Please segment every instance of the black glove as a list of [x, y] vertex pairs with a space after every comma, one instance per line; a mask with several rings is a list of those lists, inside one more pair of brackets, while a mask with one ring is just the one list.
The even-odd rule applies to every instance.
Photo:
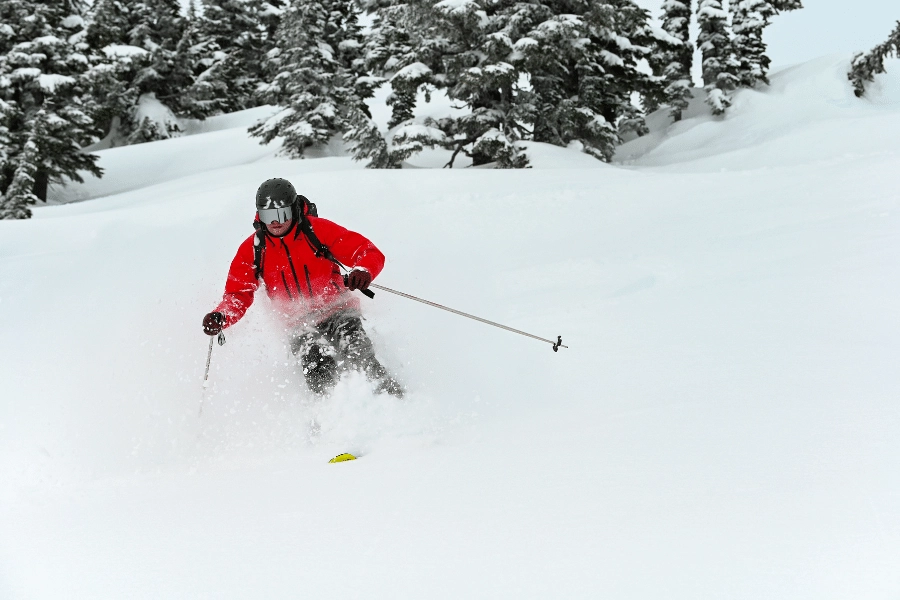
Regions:
[[224, 322], [224, 316], [221, 312], [212, 312], [206, 315], [203, 320], [203, 329], [204, 333], [210, 336], [214, 336], [222, 331]]
[[363, 290], [367, 289], [372, 280], [372, 276], [367, 270], [354, 268], [349, 274], [347, 278], [347, 287], [351, 290], [357, 290], [355, 289]]

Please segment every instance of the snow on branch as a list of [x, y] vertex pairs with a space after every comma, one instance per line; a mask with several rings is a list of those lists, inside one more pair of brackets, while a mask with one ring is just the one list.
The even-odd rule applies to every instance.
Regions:
[[151, 54], [146, 50], [137, 46], [125, 45], [117, 45], [113, 44], [105, 47], [101, 50], [106, 56], [108, 58], [129, 58], [135, 56], [143, 56]]
[[474, 12], [478, 9], [477, 3], [473, 0], [443, 0], [434, 5], [434, 9], [450, 14], [466, 14]]
[[73, 78], [68, 76], [57, 74], [41, 74], [38, 78], [38, 82], [40, 87], [43, 91], [51, 94], [55, 93], [56, 89], [61, 86], [74, 85], [77, 81]]
[[655, 40], [669, 44], [676, 47], [682, 46], [686, 45], [684, 41], [672, 35], [659, 27], [654, 26], [650, 26], [646, 29]]
[[402, 68], [395, 73], [391, 79], [392, 84], [396, 81], [416, 81], [432, 76], [432, 71], [428, 66], [421, 62], [416, 62]]

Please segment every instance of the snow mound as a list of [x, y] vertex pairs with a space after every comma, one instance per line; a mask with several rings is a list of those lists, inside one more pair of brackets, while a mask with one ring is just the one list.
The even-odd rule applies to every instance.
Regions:
[[[105, 171], [102, 179], [85, 174], [85, 182], [51, 186], [49, 196], [50, 203], [61, 204], [113, 195], [209, 171], [225, 170], [273, 157], [281, 146], [278, 142], [263, 146], [248, 134], [247, 126], [272, 113], [273, 107], [262, 107], [210, 118], [204, 121], [177, 121], [184, 129], [184, 135], [154, 142], [95, 151], [99, 158], [98, 165]], [[162, 109], [148, 112], [166, 124], [175, 118], [161, 103]]]
[[550, 144], [535, 142], [522, 142], [518, 145], [523, 147], [528, 157], [531, 168], [540, 169], [596, 169], [609, 168], [609, 165], [581, 151], [576, 147], [564, 148]]
[[236, 128], [248, 128], [260, 121], [269, 118], [279, 110], [277, 107], [267, 105], [230, 113], [209, 117], [203, 120], [193, 119], [186, 119], [181, 122], [184, 135], [194, 135], [219, 131]]
[[849, 68], [849, 57], [829, 56], [781, 70], [771, 76], [771, 86], [758, 90], [739, 90], [734, 97], [734, 104], [723, 118], [712, 116], [703, 102], [703, 91], [698, 90], [690, 107], [682, 121], [673, 124], [664, 110], [650, 116], [651, 134], [628, 142], [618, 149], [615, 160], [619, 165], [661, 167], [682, 170], [708, 170], [774, 168], [834, 160], [838, 157], [866, 157], [895, 151], [900, 134], [900, 61], [890, 61], [887, 74], [878, 77], [865, 99], [856, 98], [846, 75]]

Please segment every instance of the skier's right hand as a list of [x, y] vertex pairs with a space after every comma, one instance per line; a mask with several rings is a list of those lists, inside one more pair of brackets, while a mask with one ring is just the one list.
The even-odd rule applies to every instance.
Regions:
[[210, 336], [216, 335], [222, 331], [224, 322], [224, 315], [220, 312], [216, 311], [207, 314], [203, 320], [203, 329], [204, 333]]

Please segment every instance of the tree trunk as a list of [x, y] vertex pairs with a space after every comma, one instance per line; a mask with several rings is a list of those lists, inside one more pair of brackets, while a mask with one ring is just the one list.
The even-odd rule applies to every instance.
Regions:
[[477, 166], [487, 164], [495, 161], [491, 155], [482, 153], [472, 153], [473, 166]]
[[34, 195], [43, 202], [47, 201], [49, 178], [48, 174], [42, 170], [38, 170], [35, 176], [33, 191]]

